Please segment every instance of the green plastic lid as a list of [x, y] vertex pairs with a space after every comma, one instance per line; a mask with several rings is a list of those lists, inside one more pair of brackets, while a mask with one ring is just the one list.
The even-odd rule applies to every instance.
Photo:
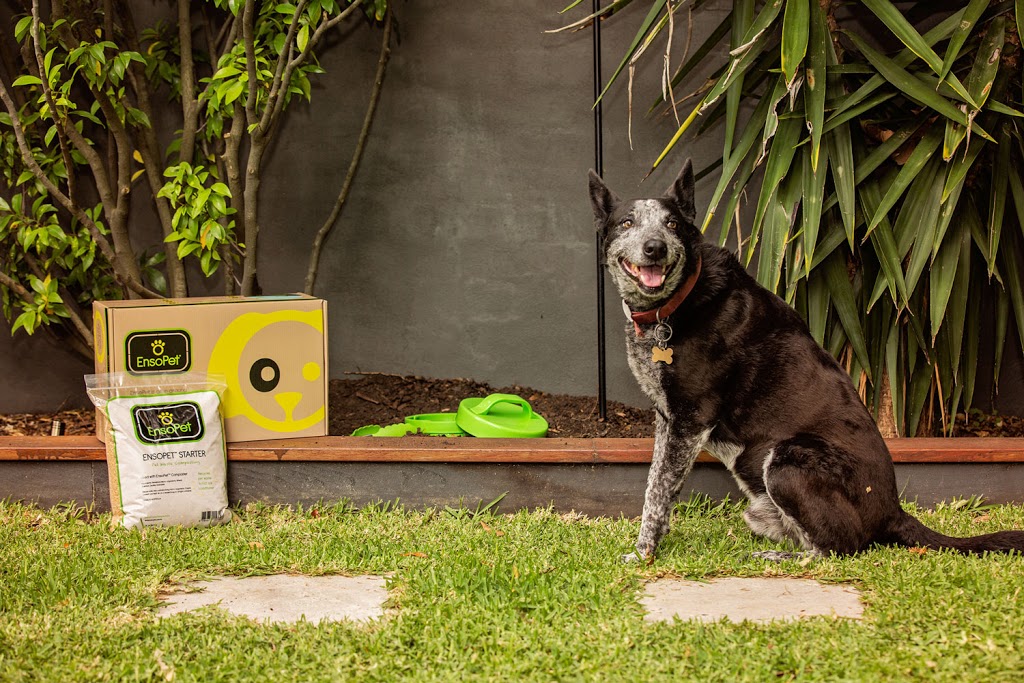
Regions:
[[546, 436], [548, 429], [548, 423], [543, 417], [533, 412], [530, 404], [519, 396], [507, 394], [493, 394], [483, 398], [468, 398], [461, 401], [457, 415], [457, 424], [466, 432], [477, 437], [502, 438], [533, 438]]
[[358, 428], [352, 434], [352, 436], [396, 437], [400, 437], [412, 433], [416, 433], [416, 428], [410, 425], [400, 423], [382, 427], [378, 425], [370, 425]]
[[421, 433], [425, 435], [444, 436], [467, 436], [466, 432], [458, 426], [456, 413], [429, 413], [410, 416], [405, 418], [405, 423], [416, 428]]

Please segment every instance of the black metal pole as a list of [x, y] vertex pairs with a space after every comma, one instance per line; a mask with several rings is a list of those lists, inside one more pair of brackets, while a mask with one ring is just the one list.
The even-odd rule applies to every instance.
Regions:
[[[598, 404], [600, 420], [605, 420], [607, 416], [607, 387], [605, 325], [605, 303], [604, 292], [605, 286], [601, 238], [598, 233], [596, 240], [597, 293], [598, 371]], [[594, 91], [594, 124], [595, 170], [603, 179], [603, 138], [602, 105], [599, 99], [602, 87], [600, 17], [595, 17], [593, 24], [593, 47], [594, 69], [593, 85]], [[594, 14], [599, 10], [599, 0], [593, 0], [592, 4]]]

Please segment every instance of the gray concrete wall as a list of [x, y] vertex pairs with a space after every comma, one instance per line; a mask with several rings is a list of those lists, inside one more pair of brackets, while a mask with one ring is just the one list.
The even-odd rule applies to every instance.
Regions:
[[[439, 376], [468, 376], [500, 384], [519, 383], [554, 392], [597, 393], [595, 237], [585, 174], [594, 164], [592, 111], [592, 33], [544, 34], [562, 22], [548, 3], [398, 4], [402, 40], [393, 53], [378, 114], [356, 185], [323, 258], [317, 293], [330, 299], [332, 375], [367, 370]], [[316, 90], [311, 108], [293, 110], [272, 161], [276, 176], [266, 182], [265, 231], [286, 225], [294, 238], [261, 253], [261, 281], [269, 292], [300, 288], [309, 240], [330, 209], [344, 175], [362, 114], [377, 47], [375, 34], [356, 32], [361, 63], [355, 66], [345, 50], [325, 55], [330, 86]], [[605, 103], [605, 178], [624, 195], [662, 192], [683, 162], [678, 153], [641, 188], [636, 186], [674, 126], [669, 120], [654, 124], [636, 116], [632, 151], [626, 138], [627, 103], [625, 87], [616, 87]], [[610, 290], [607, 297], [610, 397], [642, 403], [624, 361], [621, 307]], [[605, 75], [611, 75], [644, 12], [633, 9], [604, 28]], [[645, 112], [659, 75], [653, 68], [638, 72], [636, 109]], [[721, 139], [711, 135], [690, 146], [686, 153], [707, 160], [720, 153]], [[694, 32], [695, 45], [721, 20], [723, 8], [704, 14]], [[710, 181], [701, 187], [700, 199], [712, 190]]]

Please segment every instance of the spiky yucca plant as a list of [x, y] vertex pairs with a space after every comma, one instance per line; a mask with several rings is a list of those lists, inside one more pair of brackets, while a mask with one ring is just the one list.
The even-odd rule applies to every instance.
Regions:
[[[730, 14], [669, 78], [674, 90], [726, 40], [729, 54], [697, 92], [698, 105], [679, 110], [678, 128], [651, 168], [663, 163], [687, 132], [724, 125], [725, 143], [721, 159], [708, 164], [702, 173], [721, 172], [702, 226], [708, 238], [724, 245], [730, 234], [738, 234], [740, 260], [755, 266], [758, 281], [790, 302], [804, 316], [815, 339], [845, 363], [885, 431], [894, 435], [930, 434], [939, 424], [949, 434], [954, 416], [974, 404], [980, 338], [993, 334], [996, 352], [993, 372], [998, 380], [1012, 312], [1019, 338], [1024, 336], [1024, 297], [1021, 280], [1024, 215], [1022, 85], [1019, 28], [1024, 19], [1024, 2], [968, 1], [923, 34], [918, 27], [935, 13], [935, 2], [901, 2], [902, 11], [887, 0], [840, 4], [831, 0], [735, 0]], [[654, 0], [623, 60], [604, 90], [675, 22], [709, 3]], [[755, 205], [752, 224], [740, 224], [737, 210], [746, 189]], [[631, 1], [618, 0], [577, 24], [613, 14]], [[862, 19], [882, 25], [891, 35], [863, 36]], [[982, 319], [982, 301], [994, 299], [995, 320]], [[745, 101], [754, 109], [748, 118], [740, 115]], [[651, 110], [672, 105], [659, 96]]]

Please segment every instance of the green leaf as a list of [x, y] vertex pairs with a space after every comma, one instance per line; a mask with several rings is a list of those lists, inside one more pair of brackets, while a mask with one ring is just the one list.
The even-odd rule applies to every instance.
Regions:
[[945, 201], [950, 195], [955, 187], [962, 186], [963, 182], [985, 144], [983, 139], [976, 137], [971, 140], [964, 155], [959, 161], [953, 160], [949, 165], [949, 170], [943, 191], [942, 200]]
[[[726, 95], [726, 113], [724, 153], [724, 158], [728, 159], [732, 152], [732, 147], [742, 99], [744, 76], [740, 75], [728, 89]], [[730, 34], [730, 50], [736, 49], [739, 45], [739, 41], [745, 34], [752, 22], [755, 6], [754, 0], [736, 0], [733, 7], [732, 18], [732, 30]]]
[[1009, 175], [1016, 172], [1010, 165], [1010, 153], [1009, 134], [1004, 126], [1001, 132], [995, 160], [989, 197], [988, 244], [988, 272], [991, 277], [995, 264], [995, 260], [998, 253], [1006, 202]]
[[731, 53], [730, 64], [724, 75], [719, 78], [711, 89], [678, 128], [676, 132], [652, 165], [651, 172], [656, 169], [676, 144], [698, 115], [709, 108], [728, 88], [740, 75], [745, 74], [767, 43], [769, 35], [768, 29], [777, 17], [782, 5], [782, 0], [770, 0], [764, 7], [744, 37], [744, 43]]
[[866, 227], [868, 235], [879, 222], [897, 202], [932, 157], [941, 140], [941, 131], [937, 126], [933, 126], [923, 136], [900, 171], [893, 184], [884, 195], [879, 206]]
[[870, 360], [867, 349], [867, 344], [862, 325], [853, 285], [849, 279], [845, 254], [836, 251], [824, 263], [826, 281], [832, 301], [858, 362], [864, 367], [870, 379]]
[[966, 260], [969, 260], [970, 235], [961, 225], [949, 239], [943, 241], [929, 270], [929, 314], [932, 326], [931, 335], [933, 346], [942, 326], [948, 303], [958, 276], [959, 262], [962, 254], [966, 251]]
[[[671, 80], [671, 87], [675, 87], [715, 49], [719, 47], [722, 40], [730, 31], [736, 11], [735, 6], [733, 12], [727, 14], [723, 20], [701, 45], [695, 50], [679, 68]], [[660, 94], [647, 112], [652, 113], [664, 100], [664, 95]], [[753, 4], [750, 0], [736, 0], [736, 5], [751, 4], [751, 13]], [[627, 3], [632, 0], [626, 0]]]
[[[765, 120], [769, 104], [768, 98], [762, 98], [743, 131], [740, 139], [729, 158], [725, 161], [719, 182], [708, 205], [708, 209], [701, 227], [701, 231], [705, 231], [710, 223], [725, 192], [744, 159], [753, 147], [755, 140], [759, 139], [762, 131], [762, 126], [761, 122]], [[726, 218], [731, 218], [731, 213], [727, 213]]]
[[802, 158], [803, 201], [801, 214], [802, 222], [801, 234], [804, 257], [804, 275], [810, 275], [811, 265], [818, 236], [819, 225], [821, 220], [825, 181], [827, 176], [828, 158], [826, 154], [815, 170], [812, 162], [813, 151], [809, 148], [805, 148]]
[[22, 42], [23, 38], [29, 33], [33, 20], [33, 16], [29, 15], [20, 19], [15, 26], [15, 38], [18, 43]]
[[1015, 0], [1014, 12], [1018, 36], [1024, 35], [1024, 0]]
[[750, 26], [744, 36], [741, 44], [730, 52], [730, 63], [725, 75], [718, 80], [699, 105], [702, 112], [705, 110], [724, 93], [729, 86], [739, 75], [744, 73], [766, 44], [769, 34], [768, 30], [773, 24], [781, 9], [783, 0], [769, 0]]
[[908, 406], [909, 412], [906, 436], [917, 436], [920, 423], [932, 384], [933, 368], [931, 364], [925, 362], [913, 372], [908, 399]]
[[829, 165], [840, 208], [840, 212], [845, 229], [848, 244], [852, 246], [854, 232], [856, 225], [855, 196], [855, 168], [853, 156], [851, 132], [848, 124], [844, 124], [837, 127], [824, 136], [826, 148], [829, 159]]
[[12, 334], [22, 327], [29, 335], [33, 334], [38, 325], [38, 314], [34, 309], [28, 309], [19, 315], [13, 324], [11, 330]]
[[824, 133], [824, 116], [827, 85], [827, 43], [831, 38], [825, 25], [825, 18], [818, 3], [812, 0], [810, 4], [811, 12], [809, 31], [809, 43], [807, 49], [807, 62], [805, 66], [805, 77], [806, 87], [804, 93], [807, 125], [810, 132], [811, 146], [811, 169], [817, 172], [819, 162], [821, 138]]
[[[876, 90], [887, 82], [882, 76], [876, 73], [845, 99], [842, 105], [833, 112], [833, 117], [841, 115], [845, 109], [856, 106]], [[958, 24], [963, 13], [962, 9], [941, 22], [934, 28], [926, 33], [924, 37], [925, 42], [930, 46], [948, 37]], [[915, 57], [914, 53], [908, 49], [904, 49], [892, 60], [897, 66], [905, 67], [912, 63]]]
[[[884, 290], [889, 290], [893, 303], [900, 309], [905, 308], [909, 299], [901, 264], [902, 260], [888, 218], [883, 218], [869, 236], [880, 265], [879, 276], [868, 303], [869, 312]], [[877, 181], [863, 183], [858, 194], [864, 215], [872, 215], [881, 201], [881, 194]]]
[[890, 391], [894, 421], [898, 436], [904, 436], [906, 431], [904, 420], [905, 414], [905, 398], [906, 388], [903, 373], [900, 372], [899, 352], [900, 348], [900, 323], [896, 320], [893, 322], [886, 340], [885, 354], [886, 370], [890, 386]]
[[814, 277], [807, 280], [807, 297], [808, 327], [812, 336], [819, 345], [824, 345], [826, 325], [828, 318], [830, 299], [827, 281], [825, 277]]
[[897, 222], [900, 226], [896, 231], [901, 248], [908, 240], [905, 235], [910, 235], [914, 245], [906, 271], [906, 283], [908, 291], [913, 292], [919, 279], [930, 260], [941, 207], [940, 201], [943, 179], [940, 172], [941, 160], [936, 157], [925, 171], [921, 173], [914, 189], [915, 202], [905, 202]]
[[801, 127], [801, 120], [794, 117], [782, 120], [770, 150], [765, 168], [763, 183], [760, 191], [745, 262], [749, 264], [752, 259], [767, 208], [767, 204], [784, 177], [793, 174], [793, 160]]
[[[969, 93], [979, 107], [984, 106], [987, 100], [998, 72], [1005, 33], [1005, 19], [1000, 16], [992, 20], [978, 49], [973, 67], [967, 78], [966, 85]], [[947, 120], [943, 156], [947, 160], [951, 158], [967, 132], [965, 127]], [[977, 111], [968, 114], [971, 121]], [[961, 110], [966, 107], [961, 104]]]
[[990, 0], [971, 0], [964, 11], [962, 18], [954, 30], [949, 42], [945, 56], [938, 75], [940, 79], [944, 79], [951, 69], [952, 65], [959, 55], [961, 49], [967, 39], [970, 35], [975, 24], [989, 4]]
[[868, 156], [858, 161], [855, 176], [855, 183], [860, 184], [884, 162], [890, 158], [905, 142], [911, 138], [926, 121], [925, 119], [915, 119], [899, 129], [880, 145], [875, 148]]
[[865, 41], [855, 34], [847, 32], [846, 34], [861, 52], [883, 77], [913, 100], [956, 122], [966, 126], [969, 125], [975, 133], [991, 139], [989, 135], [975, 123], [968, 121], [967, 114], [959, 109], [946, 99], [931, 89], [920, 80], [869, 46]]
[[1005, 287], [996, 287], [996, 311], [995, 334], [993, 341], [994, 348], [993, 379], [994, 392], [998, 393], [1002, 362], [1008, 339], [1007, 335], [1010, 309], [1010, 300]]
[[297, 47], [300, 52], [305, 50], [309, 39], [309, 25], [303, 25], [298, 32], [296, 43]]
[[21, 76], [14, 80], [13, 86], [36, 85], [41, 85], [42, 83], [41, 79], [36, 76], [26, 74]]
[[960, 226], [961, 238], [961, 252], [950, 301], [945, 317], [947, 321], [947, 331], [950, 342], [950, 353], [953, 379], [957, 384], [961, 383], [960, 374], [961, 358], [965, 334], [978, 334], [978, 329], [966, 330], [967, 309], [970, 296], [971, 282], [971, 259], [970, 236], [967, 230]]
[[757, 274], [757, 281], [775, 294], [779, 293], [779, 286], [783, 261], [791, 227], [793, 225], [802, 187], [801, 173], [797, 171], [789, 174], [773, 195], [773, 200], [769, 202], [762, 229], [763, 239], [760, 247]]
[[781, 69], [788, 87], [794, 82], [799, 67], [803, 61], [807, 51], [810, 20], [810, 0], [787, 0], [783, 20], [781, 43]]
[[643, 21], [625, 55], [599, 95], [592, 106], [596, 107], [601, 101], [617, 78], [639, 48], [642, 42], [646, 40], [651, 31], [653, 25], [658, 16], [664, 8], [667, 0], [654, 0], [651, 8]]
[[981, 301], [981, 288], [978, 282], [978, 278], [974, 276], [972, 284], [969, 288], [965, 325], [966, 344], [962, 361], [963, 406], [965, 411], [969, 410], [973, 403], [980, 341], [982, 332], [980, 319]]
[[1021, 275], [1019, 255], [1021, 254], [1021, 239], [1015, 231], [1007, 231], [1006, 246], [1000, 253], [1006, 285], [1006, 289], [1008, 293], [1017, 327], [1018, 337], [1022, 351], [1024, 351], [1024, 279]]

